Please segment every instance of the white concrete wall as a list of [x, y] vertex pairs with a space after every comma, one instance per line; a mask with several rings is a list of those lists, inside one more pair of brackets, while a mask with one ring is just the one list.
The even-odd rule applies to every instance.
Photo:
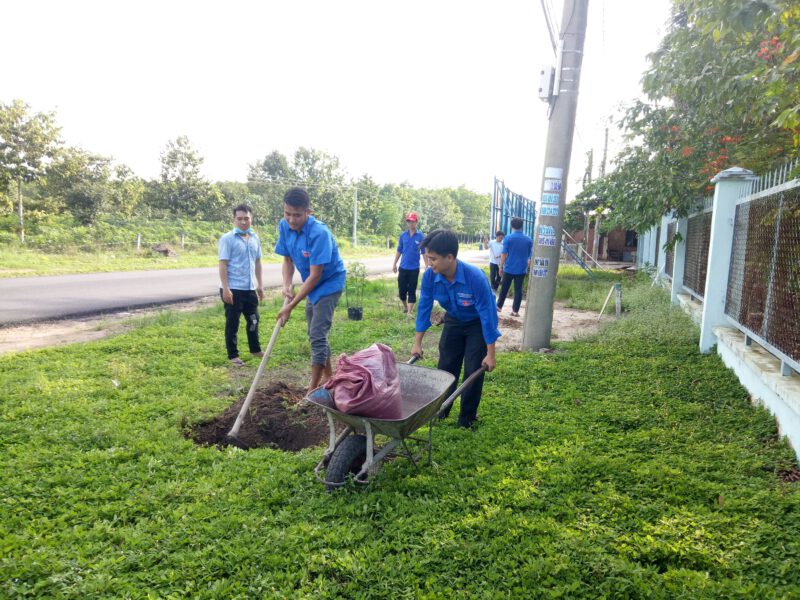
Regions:
[[780, 361], [755, 343], [749, 346], [745, 345], [743, 332], [731, 327], [717, 327], [714, 332], [717, 339], [717, 351], [725, 364], [735, 372], [740, 382], [748, 391], [754, 401], [766, 407], [776, 418], [780, 433], [787, 437], [800, 461], [800, 377], [796, 374], [787, 377], [781, 375], [781, 365]]

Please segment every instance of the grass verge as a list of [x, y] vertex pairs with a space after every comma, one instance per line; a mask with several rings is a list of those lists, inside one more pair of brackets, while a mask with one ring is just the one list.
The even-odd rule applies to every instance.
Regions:
[[[120, 597], [517, 597], [780, 598], [800, 595], [800, 489], [780, 476], [795, 467], [792, 451], [778, 437], [773, 418], [750, 404], [747, 395], [715, 355], [698, 355], [695, 328], [655, 290], [631, 282], [624, 294], [631, 313], [590, 340], [559, 344], [556, 354], [503, 354], [485, 386], [477, 431], [456, 429], [452, 418], [434, 429], [434, 467], [391, 461], [370, 486], [329, 496], [310, 474], [323, 449], [309, 449], [296, 454], [196, 447], [182, 436], [182, 427], [218, 413], [245, 393], [256, 362], [246, 376], [235, 377], [227, 367], [222, 340], [223, 316], [219, 307], [193, 314], [165, 313], [124, 334], [101, 342], [0, 357], [0, 596]], [[334, 352], [350, 352], [381, 340], [405, 358], [412, 343], [412, 324], [400, 316], [392, 282], [369, 281], [364, 322], [348, 322], [343, 302], [337, 311], [332, 340]], [[308, 350], [300, 312], [281, 333], [265, 377], [306, 369]], [[428, 364], [435, 364], [435, 334], [427, 336]], [[277, 313], [277, 302], [264, 306], [265, 324]]]
[[[88, 252], [70, 251], [59, 253], [50, 253], [14, 246], [0, 248], [0, 278], [90, 273], [211, 267], [217, 266], [218, 260], [215, 247], [208, 247], [198, 250], [177, 250], [178, 256], [168, 257], [148, 249], [144, 249], [139, 252], [132, 250]], [[341, 250], [346, 260], [386, 255], [392, 251], [372, 246], [365, 247], [359, 246], [353, 248], [348, 244]], [[262, 261], [277, 263], [282, 261], [282, 257], [266, 252]]]

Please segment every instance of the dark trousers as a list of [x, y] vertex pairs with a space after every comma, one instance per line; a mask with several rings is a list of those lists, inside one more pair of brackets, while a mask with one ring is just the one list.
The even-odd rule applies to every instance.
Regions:
[[[238, 346], [238, 332], [241, 314], [245, 316], [247, 337], [250, 353], [256, 353], [261, 351], [258, 330], [259, 319], [258, 306], [259, 300], [256, 292], [252, 290], [238, 290], [232, 289], [233, 304], [224, 303], [224, 307], [226, 319], [225, 330], [225, 341], [229, 360], [239, 357]], [[222, 298], [222, 289], [219, 294]]]
[[[451, 373], [455, 376], [455, 380], [447, 393], [447, 397], [456, 389], [463, 364], [464, 379], [480, 368], [483, 360], [487, 353], [487, 346], [484, 340], [480, 319], [465, 323], [447, 315], [439, 343], [439, 355], [438, 368]], [[482, 373], [461, 395], [459, 426], [470, 427], [477, 417], [478, 406], [481, 398], [484, 375]]]
[[419, 269], [408, 269], [398, 268], [398, 282], [399, 296], [402, 302], [415, 303], [416, 301], [416, 292], [419, 276]]
[[501, 279], [499, 275], [499, 264], [489, 263], [489, 278], [491, 286], [494, 291], [498, 291], [497, 290], [501, 282]]
[[525, 274], [512, 275], [508, 273], [504, 273], [497, 303], [497, 308], [502, 308], [506, 297], [509, 291], [512, 281], [514, 284], [514, 295], [512, 308], [513, 312], [518, 313], [520, 308], [522, 299]]

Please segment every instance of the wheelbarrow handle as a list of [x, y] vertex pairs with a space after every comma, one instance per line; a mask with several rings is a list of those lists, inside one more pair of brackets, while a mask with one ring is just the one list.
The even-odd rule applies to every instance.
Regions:
[[411, 365], [418, 361], [421, 357], [420, 355], [415, 353], [411, 357], [406, 363], [406, 364]]
[[481, 375], [486, 372], [486, 366], [482, 366], [466, 378], [462, 383], [443, 403], [440, 408], [439, 415], [440, 418], [447, 414], [447, 412], [457, 397], [458, 398], [462, 393], [468, 387]]

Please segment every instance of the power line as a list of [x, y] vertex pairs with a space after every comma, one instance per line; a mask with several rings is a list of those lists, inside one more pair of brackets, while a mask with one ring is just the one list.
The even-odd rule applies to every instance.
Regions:
[[549, 2], [546, 0], [540, 0], [548, 32], [551, 42], [552, 48], [555, 54], [557, 45], [556, 42], [557, 38], [556, 33], [556, 29], [554, 24], [549, 6]]

